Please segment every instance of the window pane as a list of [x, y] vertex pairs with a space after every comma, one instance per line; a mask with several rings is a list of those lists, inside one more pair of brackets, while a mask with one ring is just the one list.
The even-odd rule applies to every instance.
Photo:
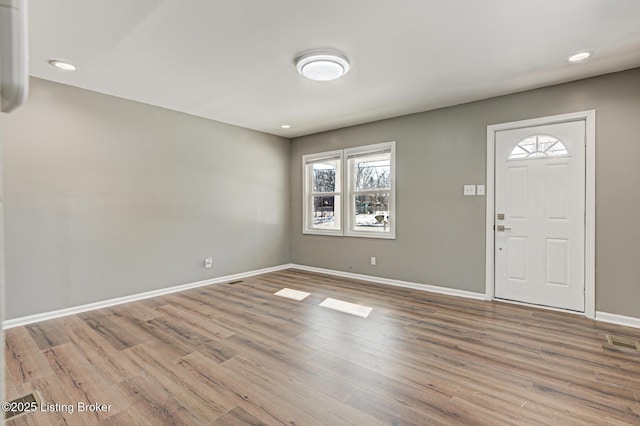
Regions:
[[554, 137], [546, 135], [539, 135], [538, 138], [538, 146], [537, 150], [541, 152], [547, 152], [552, 146], [558, 142], [558, 139]]
[[516, 146], [511, 153], [509, 158], [511, 159], [518, 158], [526, 158], [530, 153], [526, 151], [518, 146]]
[[311, 201], [312, 207], [312, 227], [319, 229], [340, 229], [340, 221], [339, 217], [340, 205], [340, 196], [313, 196]]
[[537, 136], [531, 136], [518, 143], [518, 146], [523, 150], [529, 154], [533, 153], [537, 150], [536, 137]]
[[352, 160], [353, 181], [355, 185], [355, 191], [362, 191], [384, 189], [390, 189], [391, 185], [390, 174], [390, 153], [380, 155], [358, 158]]
[[559, 141], [549, 147], [546, 151], [547, 155], [552, 156], [563, 156], [568, 155], [568, 152], [566, 148], [562, 143]]
[[336, 192], [336, 179], [337, 161], [328, 161], [326, 162], [313, 164], [312, 175], [313, 192]]
[[355, 230], [381, 232], [389, 232], [390, 228], [389, 203], [389, 193], [381, 193], [377, 194], [365, 194], [355, 195], [354, 202], [355, 222], [353, 228]]

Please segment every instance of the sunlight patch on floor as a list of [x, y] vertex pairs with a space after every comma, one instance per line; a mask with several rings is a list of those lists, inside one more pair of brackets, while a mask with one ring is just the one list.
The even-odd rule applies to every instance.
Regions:
[[311, 294], [309, 293], [297, 290], [286, 288], [284, 288], [273, 294], [274, 295], [291, 299], [299, 301], [303, 300]]
[[326, 298], [319, 306], [324, 307], [345, 313], [365, 318], [367, 318], [373, 308], [365, 306], [330, 298]]

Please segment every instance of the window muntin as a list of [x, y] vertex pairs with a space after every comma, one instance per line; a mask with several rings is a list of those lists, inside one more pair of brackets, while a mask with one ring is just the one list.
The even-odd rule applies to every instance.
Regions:
[[509, 160], [520, 159], [565, 156], [569, 155], [568, 151], [564, 144], [557, 138], [550, 135], [539, 134], [530, 136], [520, 141], [513, 149], [509, 156]]
[[304, 233], [334, 234], [342, 235], [341, 205], [342, 169], [342, 151], [303, 156], [305, 176], [304, 205]]

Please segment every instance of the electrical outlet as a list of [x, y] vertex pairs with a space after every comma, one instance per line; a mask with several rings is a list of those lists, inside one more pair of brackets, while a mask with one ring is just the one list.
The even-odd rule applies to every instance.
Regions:
[[485, 194], [485, 185], [477, 185], [476, 188], [476, 195], [480, 196], [484, 196]]
[[376, 266], [376, 257], [372, 256], [370, 262], [372, 266]]
[[205, 268], [212, 268], [212, 257], [209, 257], [204, 260], [204, 264]]

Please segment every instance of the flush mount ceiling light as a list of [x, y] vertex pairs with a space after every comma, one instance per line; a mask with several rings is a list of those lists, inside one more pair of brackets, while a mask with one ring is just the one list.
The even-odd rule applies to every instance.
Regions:
[[324, 51], [314, 51], [303, 54], [296, 59], [296, 68], [300, 74], [309, 79], [316, 81], [329, 81], [337, 79], [346, 74], [350, 70], [350, 65], [346, 56], [338, 52], [322, 50]]
[[70, 63], [60, 60], [49, 60], [48, 63], [52, 66], [58, 69], [66, 71], [72, 71], [76, 70], [76, 66]]
[[593, 55], [593, 52], [587, 51], [582, 51], [574, 54], [568, 57], [568, 61], [573, 63], [585, 61]]
[[283, 124], [279, 126], [283, 129], [290, 129], [291, 127], [291, 126], [287, 124]]

